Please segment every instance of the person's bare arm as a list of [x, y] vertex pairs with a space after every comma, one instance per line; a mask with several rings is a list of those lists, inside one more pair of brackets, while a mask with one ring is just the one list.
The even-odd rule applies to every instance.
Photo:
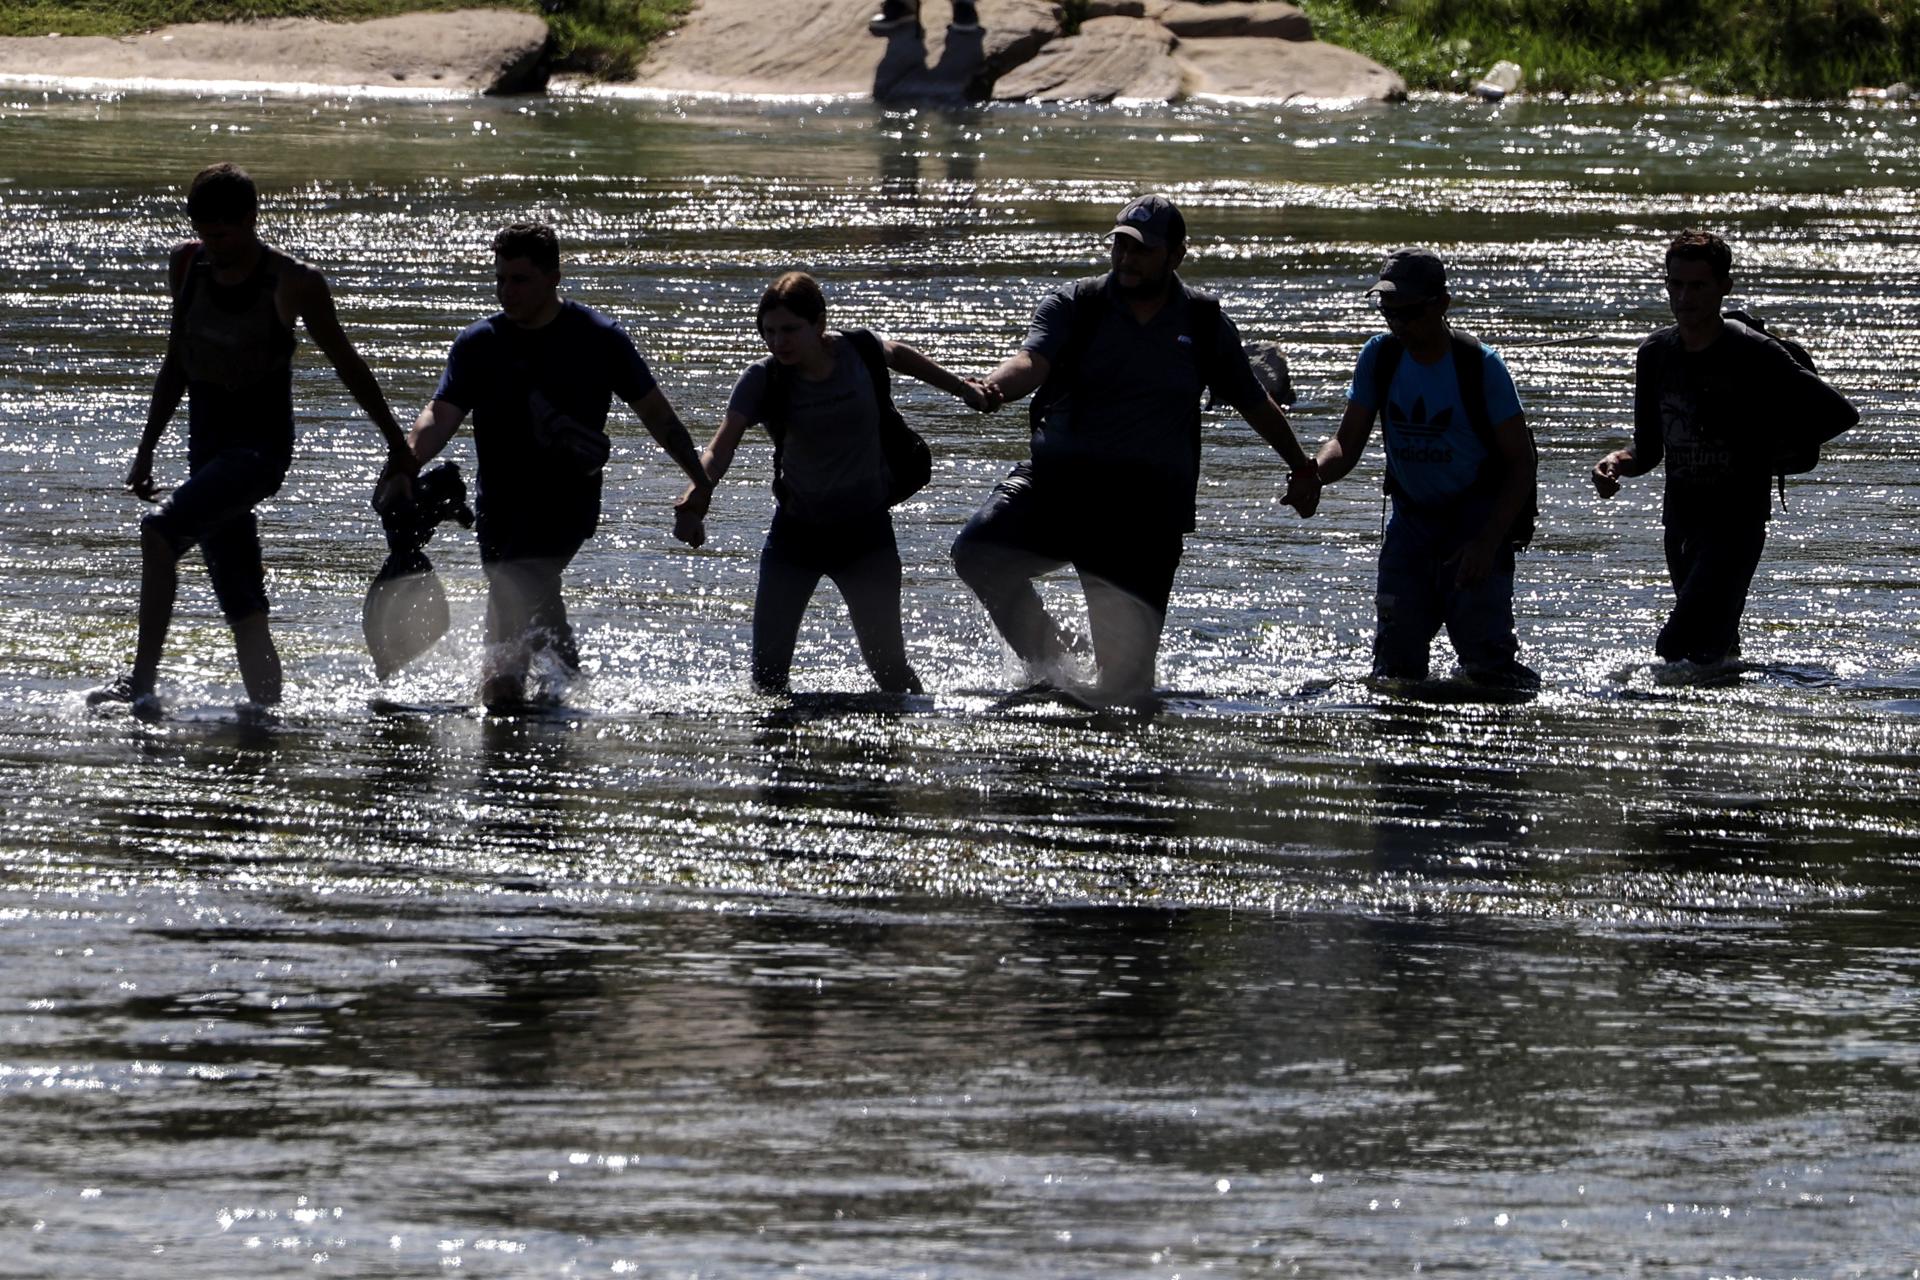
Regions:
[[956, 375], [908, 344], [886, 340], [885, 347], [889, 367], [956, 397], [973, 409], [985, 412], [993, 406], [984, 385]]
[[296, 312], [315, 342], [329, 360], [340, 379], [381, 434], [387, 445], [387, 459], [382, 480], [397, 475], [411, 476], [419, 465], [373, 374], [340, 325], [328, 283], [321, 273], [305, 268], [295, 282]]

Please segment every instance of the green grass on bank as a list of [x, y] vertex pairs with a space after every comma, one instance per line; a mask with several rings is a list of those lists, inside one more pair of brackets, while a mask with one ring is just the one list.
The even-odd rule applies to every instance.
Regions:
[[554, 32], [559, 68], [613, 78], [631, 75], [650, 43], [674, 27], [691, 7], [694, 0], [5, 0], [0, 3], [0, 36], [37, 36], [46, 34], [123, 36], [175, 23], [301, 17], [337, 21], [359, 21], [411, 12], [434, 12], [465, 8], [509, 8], [543, 15]]
[[1630, 92], [1673, 78], [1707, 93], [1804, 98], [1838, 98], [1855, 88], [1920, 80], [1920, 0], [1535, 0], [1294, 0], [1310, 16], [1319, 38], [1351, 48], [1397, 70], [1413, 88], [1464, 89], [1496, 61], [1508, 58], [1524, 67], [1530, 89], [1569, 92]]

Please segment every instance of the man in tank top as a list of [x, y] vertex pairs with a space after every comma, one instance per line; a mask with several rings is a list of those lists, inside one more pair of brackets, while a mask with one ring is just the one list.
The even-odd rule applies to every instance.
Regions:
[[171, 255], [172, 322], [166, 355], [153, 390], [148, 417], [125, 485], [146, 502], [157, 498], [153, 469], [156, 446], [184, 396], [188, 402], [189, 477], [141, 521], [142, 577], [136, 650], [131, 673], [89, 694], [89, 703], [129, 702], [143, 718], [158, 714], [157, 670], [175, 604], [178, 559], [198, 544], [220, 607], [233, 632], [240, 671], [249, 702], [255, 709], [271, 706], [281, 698], [282, 666], [268, 630], [268, 609], [255, 506], [278, 490], [291, 463], [293, 445], [292, 372], [296, 321], [302, 322], [389, 447], [381, 495], [407, 483], [417, 468], [375, 379], [339, 325], [327, 280], [321, 273], [257, 238], [258, 191], [250, 175], [232, 164], [216, 164], [195, 175], [186, 208], [197, 239], [178, 245]]
[[1771, 485], [1783, 424], [1793, 424], [1824, 439], [1858, 422], [1858, 410], [1773, 338], [1743, 324], [1728, 323], [1721, 310], [1733, 288], [1731, 248], [1716, 234], [1690, 229], [1672, 240], [1665, 255], [1665, 285], [1675, 324], [1651, 334], [1640, 346], [1636, 359], [1633, 442], [1596, 462], [1591, 478], [1602, 499], [1615, 496], [1623, 478], [1641, 476], [1665, 461], [1664, 548], [1676, 602], [1654, 645], [1661, 659], [1709, 666], [1740, 656], [1739, 626], [1765, 541], [1772, 505]]
[[712, 488], [695, 445], [624, 328], [594, 309], [560, 295], [559, 244], [551, 226], [519, 222], [500, 231], [492, 241], [499, 312], [468, 327], [456, 338], [433, 399], [417, 418], [409, 440], [418, 464], [435, 456], [472, 412], [478, 479], [475, 513], [482, 565], [489, 584], [482, 700], [495, 711], [513, 711], [525, 704], [531, 657], [540, 650], [552, 654], [565, 678], [578, 670], [578, 652], [561, 591], [563, 571], [596, 529], [601, 508], [602, 470], [612, 446], [604, 428], [616, 394], [632, 408], [652, 436], [694, 483], [675, 507], [683, 519], [704, 517]]

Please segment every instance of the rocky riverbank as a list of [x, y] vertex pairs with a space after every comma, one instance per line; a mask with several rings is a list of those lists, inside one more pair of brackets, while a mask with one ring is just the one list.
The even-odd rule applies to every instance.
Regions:
[[[1305, 14], [1283, 0], [1094, 0], [1089, 19], [1072, 35], [1061, 7], [1046, 0], [978, 0], [982, 30], [950, 29], [948, 0], [924, 0], [925, 31], [910, 27], [875, 38], [866, 27], [877, 0], [700, 0], [684, 26], [655, 45], [631, 86], [649, 91], [786, 97], [814, 95], [917, 101], [1170, 101], [1198, 95], [1282, 101], [1390, 101], [1405, 96], [1405, 85], [1395, 73], [1350, 51], [1316, 40]], [[536, 16], [496, 8], [415, 14], [345, 25], [297, 19], [179, 25], [127, 38], [53, 36], [0, 38], [0, 82], [93, 84], [140, 88], [360, 88], [386, 92], [466, 94], [539, 91], [546, 83], [552, 50], [545, 24]]]
[[252, 86], [291, 90], [314, 86], [414, 93], [478, 94], [538, 91], [547, 84], [549, 38], [546, 23], [534, 15], [495, 8], [441, 13], [415, 13], [357, 23], [334, 24], [305, 19], [276, 19], [256, 22], [180, 24], [129, 38], [51, 36], [0, 38], [0, 83], [78, 83], [120, 87], [192, 88]]

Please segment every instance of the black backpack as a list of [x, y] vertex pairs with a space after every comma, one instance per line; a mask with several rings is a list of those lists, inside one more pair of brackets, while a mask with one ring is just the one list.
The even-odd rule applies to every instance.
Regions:
[[[1067, 342], [1050, 364], [1047, 378], [1029, 402], [1029, 422], [1035, 435], [1042, 429], [1046, 416], [1056, 404], [1070, 395], [1077, 369], [1091, 346], [1098, 327], [1108, 308], [1104, 287], [1107, 275], [1077, 280], [1072, 293], [1073, 323]], [[1217, 371], [1216, 360], [1221, 309], [1218, 298], [1181, 284], [1190, 305], [1191, 330], [1188, 335], [1196, 364], [1201, 373], [1203, 384], [1210, 388]], [[1197, 461], [1201, 450], [1202, 410], [1197, 400], [1190, 424], [1193, 451]]]
[[[1820, 447], [1849, 428], [1851, 424], [1831, 430], [1798, 422], [1787, 423], [1776, 446], [1772, 467], [1779, 489], [1783, 507], [1785, 503], [1785, 475], [1809, 473], [1818, 465]], [[1749, 330], [1769, 339], [1783, 348], [1801, 368], [1817, 374], [1815, 363], [1809, 351], [1795, 340], [1770, 331], [1756, 318], [1744, 310], [1735, 309], [1724, 313], [1723, 320], [1732, 326]]]
[[[1483, 347], [1477, 337], [1463, 330], [1453, 329], [1449, 332], [1456, 376], [1470, 424], [1488, 454], [1485, 468], [1496, 466], [1499, 456], [1494, 435], [1494, 427], [1486, 408]], [[1374, 368], [1374, 402], [1377, 414], [1384, 418], [1391, 383], [1406, 349], [1403, 341], [1389, 334], [1380, 345]], [[1533, 487], [1508, 536], [1516, 552], [1529, 548], [1536, 530], [1538, 512], [1537, 485]], [[1389, 496], [1401, 492], [1389, 462], [1384, 474], [1383, 489]], [[1537, 472], [1538, 461], [1537, 444], [1529, 424], [1528, 442]]]
[[[932, 462], [929, 446], [904, 420], [893, 403], [884, 345], [870, 330], [855, 328], [841, 332], [869, 372], [878, 409], [881, 452], [889, 474], [888, 506], [897, 505], [922, 489], [931, 479]], [[777, 497], [785, 498], [781, 472], [785, 430], [785, 409], [791, 393], [792, 371], [776, 362], [771, 362], [768, 386], [761, 410], [762, 420], [774, 444], [774, 490]]]

